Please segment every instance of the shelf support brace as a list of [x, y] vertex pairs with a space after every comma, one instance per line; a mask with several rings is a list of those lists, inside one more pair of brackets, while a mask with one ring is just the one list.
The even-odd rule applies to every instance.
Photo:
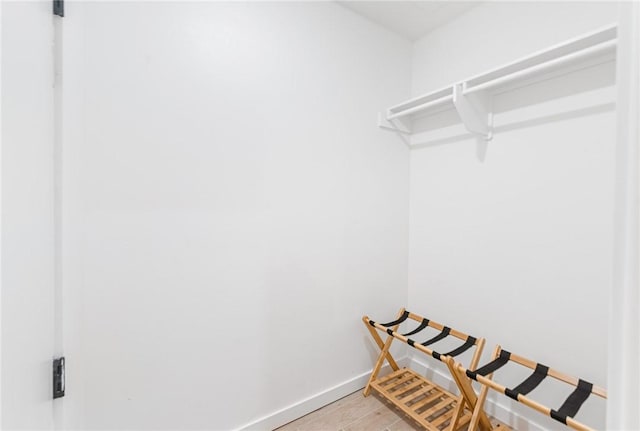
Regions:
[[378, 128], [385, 130], [395, 132], [407, 147], [411, 147], [410, 139], [411, 131], [399, 127], [395, 124], [394, 120], [386, 120], [382, 113], [378, 113]]
[[468, 131], [483, 138], [485, 141], [490, 141], [493, 136], [493, 113], [491, 107], [491, 96], [485, 93], [479, 92], [471, 94], [464, 94], [464, 87], [462, 83], [453, 85], [453, 103], [459, 115]]
[[407, 135], [407, 136], [411, 135], [411, 132], [402, 128], [398, 127], [392, 120], [386, 120], [381, 112], [378, 115], [378, 127], [385, 130], [392, 131], [398, 133], [402, 135]]

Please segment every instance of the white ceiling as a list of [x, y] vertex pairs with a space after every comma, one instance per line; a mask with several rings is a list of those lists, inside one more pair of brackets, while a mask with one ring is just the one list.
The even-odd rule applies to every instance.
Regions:
[[386, 1], [355, 1], [337, 1], [343, 6], [388, 29], [412, 41], [417, 39], [443, 24], [481, 3], [477, 1], [397, 1], [390, 0]]

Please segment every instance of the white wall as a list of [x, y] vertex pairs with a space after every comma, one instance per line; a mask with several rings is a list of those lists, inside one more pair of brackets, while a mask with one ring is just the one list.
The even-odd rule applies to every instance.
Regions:
[[54, 337], [54, 287], [53, 150], [53, 89], [52, 22], [51, 3], [47, 1], [33, 2], [3, 2], [1, 26], [2, 38], [2, 87], [1, 208], [2, 255], [1, 268], [2, 366], [1, 370], [2, 390], [2, 429], [53, 429], [51, 378]]
[[64, 200], [64, 292], [81, 292], [82, 300], [74, 309], [82, 330], [76, 332], [68, 362], [83, 363], [69, 371], [68, 404], [83, 398], [82, 416], [68, 420], [67, 426], [89, 429], [225, 429], [236, 428], [370, 371], [376, 353], [360, 319], [363, 314], [391, 317], [406, 301], [408, 238], [408, 151], [395, 137], [373, 128], [377, 111], [409, 96], [410, 44], [333, 3], [130, 3], [68, 3], [64, 37], [65, 70], [76, 70], [74, 80], [65, 75]]
[[[498, 96], [495, 100], [495, 136], [484, 152], [447, 113], [418, 126], [430, 129], [418, 138], [425, 144], [411, 152], [409, 308], [460, 329], [488, 339], [485, 360], [495, 344], [606, 387], [607, 339], [607, 312], [612, 272], [614, 154], [615, 150], [615, 72], [610, 63]], [[412, 94], [417, 95], [481, 72], [563, 40], [616, 21], [616, 3], [499, 3], [485, 3], [414, 43]], [[590, 399], [577, 417], [598, 429], [604, 429], [605, 402]], [[551, 386], [534, 391], [533, 397], [558, 408], [570, 390]], [[498, 402], [550, 429], [560, 425], [501, 397]], [[507, 384], [514, 384], [528, 373], [501, 371], [495, 379]], [[490, 409], [522, 429], [533, 429], [516, 416], [506, 417], [503, 411]]]

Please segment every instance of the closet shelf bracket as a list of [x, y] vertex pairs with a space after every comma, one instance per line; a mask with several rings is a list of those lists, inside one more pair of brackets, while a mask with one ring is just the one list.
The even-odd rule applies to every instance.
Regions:
[[465, 85], [462, 83], [458, 83], [453, 86], [453, 103], [458, 114], [467, 130], [473, 134], [478, 136], [487, 141], [491, 140], [493, 136], [493, 126], [492, 97], [488, 93], [479, 91], [473, 93], [465, 94]]
[[405, 127], [399, 127], [396, 123], [396, 121], [401, 124], [403, 123], [399, 120], [388, 119], [384, 117], [382, 113], [378, 113], [378, 127], [383, 130], [390, 131], [397, 133], [403, 142], [410, 148], [410, 137], [412, 132]]
[[411, 135], [412, 133], [411, 131], [403, 129], [404, 128], [399, 127], [395, 124], [393, 120], [389, 120], [384, 118], [382, 113], [378, 113], [378, 128], [386, 130], [391, 131], [405, 135]]

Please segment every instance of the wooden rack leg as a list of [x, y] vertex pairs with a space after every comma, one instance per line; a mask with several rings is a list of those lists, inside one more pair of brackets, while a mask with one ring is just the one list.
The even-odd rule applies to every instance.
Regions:
[[[379, 335], [377, 330], [369, 324], [365, 323], [372, 337], [375, 341], [379, 348], [382, 350], [384, 346], [384, 343]], [[389, 352], [386, 356], [386, 358], [390, 365], [393, 370], [395, 371], [399, 369], [399, 366]]]
[[[488, 387], [483, 385], [480, 391], [476, 404], [475, 408], [473, 410], [473, 414], [470, 423], [469, 427], [469, 431], [475, 431], [478, 427], [478, 422], [482, 420], [482, 416], [487, 416], [484, 412], [484, 405], [489, 389]], [[489, 429], [493, 429], [491, 425]], [[482, 429], [482, 426], [479, 427]]]
[[[456, 406], [456, 410], [452, 418], [448, 431], [456, 431], [459, 427], [459, 420], [463, 415], [466, 405], [469, 405], [469, 409], [473, 412], [474, 408], [466, 398], [464, 393], [460, 390], [460, 395]], [[479, 363], [480, 357], [484, 347], [485, 341], [484, 339], [481, 339], [475, 352], [471, 360], [469, 367], [475, 369]], [[448, 364], [450, 360], [452, 365], [456, 362], [452, 358], [448, 358], [450, 359], [444, 361]], [[452, 373], [455, 382], [456, 375]], [[459, 383], [458, 385], [459, 389], [460, 387]]]
[[[472, 419], [470, 423], [469, 431], [474, 431], [477, 425], [479, 418], [480, 414], [484, 413], [484, 404], [488, 395], [489, 387], [482, 385], [478, 398], [477, 403], [477, 407], [474, 409]], [[501, 346], [497, 345], [492, 353], [491, 360], [496, 359], [499, 355], [501, 351]], [[494, 373], [492, 373], [485, 377], [491, 379]]]
[[[492, 426], [483, 408], [483, 402], [481, 403], [479, 398], [477, 397], [468, 377], [457, 368], [457, 365], [454, 359], [450, 357], [446, 359], [446, 363], [466, 403], [469, 405], [473, 412], [472, 418], [469, 425], [469, 431], [475, 431], [479, 424], [480, 431], [492, 431]], [[483, 396], [486, 398], [486, 391]]]
[[462, 394], [458, 399], [456, 405], [454, 413], [452, 417], [448, 431], [456, 431], [458, 428], [458, 424], [461, 417], [464, 411], [466, 403], [465, 397]]
[[[381, 348], [381, 352], [372, 371], [371, 375], [364, 389], [363, 393], [365, 397], [370, 394], [372, 382], [376, 379], [384, 362], [385, 358], [389, 361], [389, 363], [394, 370], [399, 369], [398, 365], [389, 352], [390, 347], [394, 337], [388, 334], [387, 341], [383, 344], [381, 339], [374, 328], [370, 326], [366, 321], [365, 323], [377, 344]], [[404, 313], [405, 309], [403, 307], [399, 312], [397, 318], [399, 318]], [[391, 328], [394, 332], [398, 330], [399, 324]]]

